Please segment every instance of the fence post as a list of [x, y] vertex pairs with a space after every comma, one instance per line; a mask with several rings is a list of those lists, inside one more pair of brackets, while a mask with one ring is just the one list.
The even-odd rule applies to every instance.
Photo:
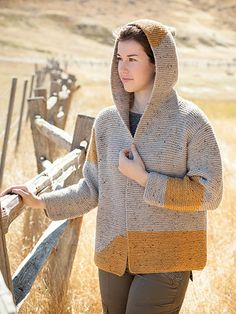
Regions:
[[2, 221], [2, 214], [1, 201], [0, 203], [0, 271], [1, 271], [6, 284], [8, 288], [12, 293], [13, 289], [12, 280], [11, 276], [9, 260], [7, 251], [5, 235], [3, 230]]
[[57, 69], [53, 68], [50, 73], [51, 82], [52, 81], [58, 81], [56, 80], [60, 78], [60, 71], [56, 70]]
[[58, 96], [59, 91], [60, 93], [61, 85], [56, 81], [51, 81], [50, 90], [50, 96], [54, 96], [54, 94], [57, 94]]
[[64, 127], [65, 127], [67, 120], [68, 114], [71, 107], [72, 100], [75, 92], [79, 89], [80, 89], [81, 86], [79, 85], [76, 86], [75, 83], [70, 87], [70, 93], [68, 98], [67, 101], [65, 108], [65, 123]]
[[[82, 217], [70, 220], [70, 221], [65, 231], [63, 236], [60, 240], [57, 247], [53, 252], [50, 257], [48, 265], [47, 278], [49, 291], [52, 297], [52, 305], [57, 305], [60, 309], [62, 313], [65, 308], [68, 301], [67, 291], [68, 289], [70, 276], [79, 238], [80, 230], [82, 223]], [[93, 118], [80, 115], [78, 115], [75, 128], [71, 150], [79, 147], [82, 141], [86, 141], [89, 142], [92, 127], [94, 119]], [[66, 181], [65, 186], [67, 186], [75, 182], [75, 175]], [[82, 165], [77, 172], [76, 175], [77, 179], [82, 177]], [[85, 159], [85, 153], [81, 157], [79, 164], [83, 164]]]
[[33, 87], [34, 83], [35, 75], [32, 75], [31, 78], [31, 83], [30, 87], [29, 98], [31, 98], [33, 93]]
[[14, 104], [15, 95], [17, 83], [17, 78], [13, 78], [12, 81], [12, 83], [10, 97], [8, 109], [7, 120], [4, 138], [2, 153], [1, 157], [0, 170], [0, 189], [2, 185], [2, 183], [3, 175], [5, 163], [6, 156], [8, 143], [10, 131], [10, 127], [13, 110]]
[[62, 125], [61, 125], [63, 129], [65, 128], [68, 116], [69, 111], [70, 109], [73, 96], [74, 92], [71, 88], [68, 96], [66, 99], [64, 99], [61, 101], [64, 113], [64, 116]]
[[[37, 115], [47, 120], [47, 106], [46, 101], [44, 97], [39, 97], [35, 98], [28, 99], [28, 104], [30, 116], [32, 134], [34, 145], [38, 173], [42, 172], [44, 169], [42, 161], [46, 159], [47, 160], [52, 161], [51, 156], [51, 152], [49, 142], [47, 138], [40, 135], [40, 133], [35, 126], [34, 120]], [[39, 238], [42, 232], [46, 228], [45, 221], [45, 217], [44, 213], [35, 209], [30, 209], [25, 212], [24, 221], [23, 231], [24, 235], [23, 243], [25, 248], [24, 254], [27, 254], [27, 252]]]
[[23, 93], [21, 105], [21, 109], [20, 114], [19, 121], [17, 134], [16, 143], [15, 151], [17, 151], [17, 150], [19, 143], [21, 130], [22, 120], [24, 110], [25, 100], [26, 92], [27, 88], [28, 80], [25, 80], [24, 83]]
[[[31, 81], [30, 90], [28, 98], [32, 98], [33, 89], [34, 81], [35, 76], [33, 74], [31, 77]], [[29, 115], [29, 108], [27, 111], [26, 119], [26, 123], [28, 121], [30, 113]]]
[[42, 83], [42, 76], [43, 74], [41, 70], [37, 70], [35, 71], [36, 79], [36, 88], [37, 88], [41, 87]]
[[52, 161], [50, 146], [48, 139], [40, 135], [40, 133], [35, 126], [34, 121], [36, 116], [39, 116], [47, 121], [47, 106], [46, 99], [43, 97], [36, 97], [34, 98], [28, 99], [29, 113], [30, 111], [31, 127], [33, 140], [34, 144], [35, 152], [37, 163], [38, 173], [42, 172], [44, 169], [41, 162], [41, 157], [43, 157], [48, 160]]
[[47, 99], [47, 89], [43, 88], [35, 88], [34, 91], [34, 96], [37, 97], [44, 97], [46, 101]]

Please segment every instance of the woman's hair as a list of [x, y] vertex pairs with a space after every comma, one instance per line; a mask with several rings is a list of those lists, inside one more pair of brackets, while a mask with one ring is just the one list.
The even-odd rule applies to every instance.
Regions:
[[118, 41], [134, 40], [138, 42], [144, 49], [145, 52], [149, 58], [150, 62], [154, 64], [155, 64], [155, 61], [153, 53], [147, 38], [143, 31], [138, 27], [135, 25], [129, 24], [131, 25], [126, 25], [122, 27], [117, 31], [113, 32], [113, 34]]

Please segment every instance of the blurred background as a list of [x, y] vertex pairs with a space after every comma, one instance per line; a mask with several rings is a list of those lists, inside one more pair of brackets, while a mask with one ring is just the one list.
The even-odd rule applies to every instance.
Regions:
[[[179, 58], [179, 79], [176, 88], [181, 96], [191, 100], [200, 106], [208, 116], [214, 128], [221, 150], [224, 168], [224, 198], [219, 209], [208, 213], [208, 262], [204, 271], [193, 271], [194, 282], [190, 282], [181, 313], [236, 313], [236, 277], [235, 273], [236, 255], [236, 225], [235, 204], [236, 164], [235, 160], [236, 142], [236, 5], [235, 0], [183, 0], [171, 1], [149, 0], [118, 0], [114, 1], [74, 0], [29, 1], [25, 0], [0, 0], [0, 145], [2, 145], [12, 77], [18, 77], [18, 83], [13, 116], [13, 122], [18, 120], [23, 81], [30, 78], [36, 64], [43, 66], [48, 58], [55, 58], [67, 66], [67, 71], [75, 75], [81, 87], [74, 95], [65, 130], [72, 135], [77, 113], [94, 116], [103, 108], [112, 104], [112, 100], [109, 83], [110, 75], [110, 64], [114, 42], [111, 31], [124, 24], [138, 18], [151, 18], [176, 28], [176, 41]], [[70, 283], [70, 300], [66, 313], [102, 313], [98, 286], [97, 271], [93, 261], [94, 239], [96, 209], [85, 215], [79, 244]], [[8, 152], [2, 189], [13, 184], [21, 184], [35, 176], [37, 172], [30, 126], [27, 122], [22, 131], [20, 147], [16, 155], [10, 145]], [[28, 249], [22, 243], [23, 214], [11, 225], [7, 238], [12, 273], [16, 269]], [[43, 282], [37, 281], [29, 297], [19, 313], [56, 313], [56, 309], [48, 308], [47, 285]]]

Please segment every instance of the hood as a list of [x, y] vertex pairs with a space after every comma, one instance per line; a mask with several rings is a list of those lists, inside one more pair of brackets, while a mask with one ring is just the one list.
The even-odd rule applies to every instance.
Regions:
[[[175, 43], [170, 28], [156, 21], [147, 19], [141, 19], [129, 23], [126, 25], [135, 25], [143, 30], [148, 40], [154, 55], [156, 71], [152, 92], [147, 106], [143, 115], [147, 118], [152, 116], [160, 105], [162, 103], [164, 103], [175, 94], [173, 87], [177, 81], [178, 75], [178, 63]], [[116, 57], [118, 42], [116, 39], [114, 47], [114, 52], [111, 67], [111, 89], [114, 102], [124, 122], [129, 129], [129, 107], [134, 95], [126, 91], [125, 90], [118, 74], [118, 62]]]

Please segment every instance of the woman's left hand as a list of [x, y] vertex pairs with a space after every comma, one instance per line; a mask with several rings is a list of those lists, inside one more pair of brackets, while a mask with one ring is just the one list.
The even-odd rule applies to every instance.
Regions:
[[118, 168], [121, 173], [126, 176], [140, 184], [141, 186], [145, 187], [147, 181], [148, 173], [145, 168], [145, 166], [134, 144], [131, 144], [131, 151], [133, 155], [133, 159], [129, 159], [129, 153], [130, 149], [126, 148], [121, 150], [119, 154], [119, 166]]

